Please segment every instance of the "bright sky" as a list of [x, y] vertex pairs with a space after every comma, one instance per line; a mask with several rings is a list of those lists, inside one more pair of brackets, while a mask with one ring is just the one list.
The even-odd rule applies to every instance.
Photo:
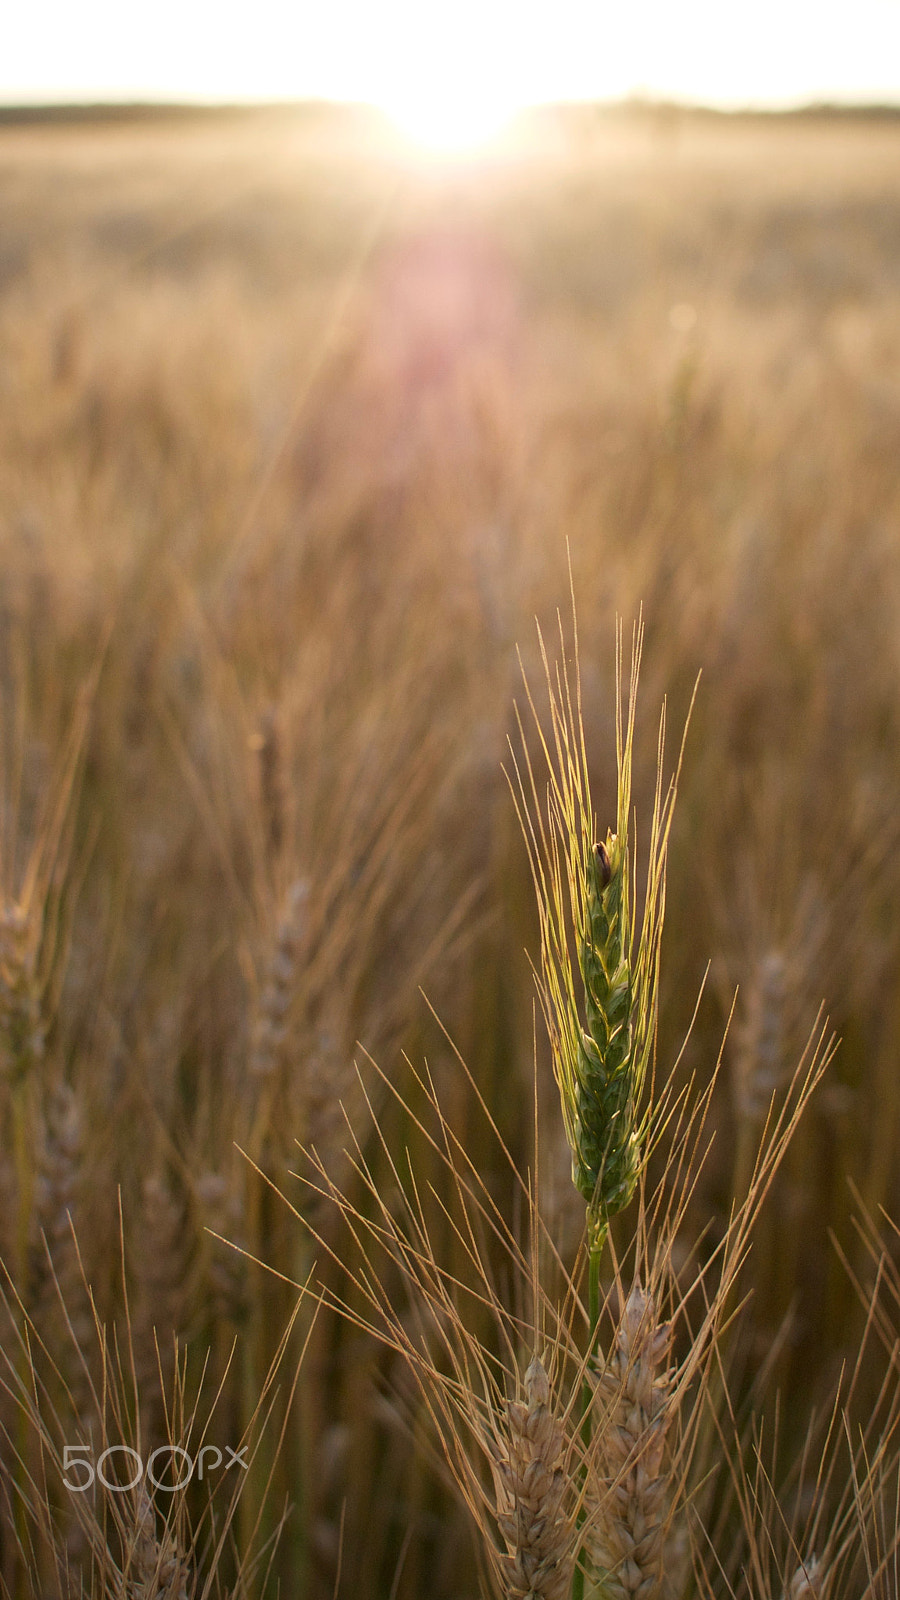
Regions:
[[181, 98], [230, 99], [330, 97], [371, 101], [414, 121], [419, 116], [499, 115], [509, 107], [542, 100], [616, 97], [632, 91], [715, 102], [771, 104], [826, 98], [900, 101], [900, 0], [757, 0], [743, 5], [721, 0], [297, 0], [151, 0], [5, 0], [0, 37], [0, 101]]

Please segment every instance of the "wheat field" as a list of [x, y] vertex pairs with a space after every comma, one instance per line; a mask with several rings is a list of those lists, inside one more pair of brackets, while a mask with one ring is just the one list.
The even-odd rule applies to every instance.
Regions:
[[[825, 112], [766, 118], [640, 106], [535, 114], [491, 157], [429, 166], [367, 113], [318, 108], [8, 115], [0, 123], [0, 1216], [5, 1312], [0, 1383], [0, 1577], [6, 1594], [383, 1596], [570, 1593], [572, 1549], [541, 1587], [514, 1544], [519, 1475], [601, 1470], [547, 1408], [585, 1380], [583, 1223], [538, 992], [542, 924], [515, 775], [551, 728], [541, 651], [570, 650], [575, 597], [583, 730], [598, 839], [617, 818], [616, 637], [644, 619], [632, 790], [637, 861], [650, 844], [660, 703], [667, 702], [669, 773], [694, 696], [671, 828], [654, 1056], [657, 1084], [695, 1098], [647, 1154], [637, 1223], [615, 1217], [601, 1275], [609, 1365], [596, 1384], [612, 1411], [637, 1362], [651, 1423], [685, 1392], [670, 1487], [701, 1509], [707, 1535], [646, 1582], [590, 1592], [767, 1600], [896, 1595], [896, 1346], [900, 1101], [900, 118]], [[554, 1356], [520, 1347], [490, 1408], [465, 1414], [489, 1461], [480, 1478], [440, 1453], [448, 1375], [432, 1391], [404, 1354], [409, 1339], [455, 1352], [449, 1372], [484, 1372], [540, 1308]], [[91, 1463], [112, 1442], [145, 1457], [164, 1446], [248, 1449], [248, 1461], [186, 1490], [73, 1492], [59, 1472], [67, 1444]], [[386, 1251], [379, 1314], [367, 1300], [363, 1245], [384, 1250], [415, 1185], [420, 1244]], [[699, 1154], [652, 1245], [653, 1204], [693, 1130]], [[685, 1344], [676, 1313], [722, 1260], [722, 1286]], [[838, 1041], [818, 1084], [794, 1073], [810, 1038]], [[455, 1346], [457, 1305], [438, 1307], [430, 1271], [457, 1288], [469, 1319]], [[615, 1542], [601, 1511], [593, 1562], [612, 1571]], [[510, 1232], [491, 1231], [472, 1284], [476, 1227], [502, 1215]], [[489, 1514], [499, 1532], [487, 1557], [476, 1527]], [[630, 1249], [647, 1279], [628, 1299]]]

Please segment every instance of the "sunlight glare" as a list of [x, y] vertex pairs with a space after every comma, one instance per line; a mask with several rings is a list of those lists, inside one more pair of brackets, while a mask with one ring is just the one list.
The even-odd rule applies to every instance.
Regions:
[[471, 154], [488, 145], [502, 133], [519, 107], [496, 94], [469, 92], [454, 97], [443, 87], [436, 92], [427, 83], [415, 87], [406, 86], [403, 91], [385, 98], [384, 109], [403, 136], [423, 153], [436, 156], [450, 156]]
[[494, 16], [485, 18], [483, 0], [459, 0], [455, 10], [437, 23], [430, 14], [411, 10], [404, 54], [380, 55], [378, 102], [402, 135], [423, 154], [451, 156], [472, 154], [493, 141], [521, 106], [522, 88], [508, 41], [504, 8]]
[[518, 108], [496, 96], [470, 93], [455, 99], [444, 91], [429, 93], [427, 84], [417, 90], [393, 96], [384, 108], [399, 132], [426, 155], [468, 155], [496, 139]]

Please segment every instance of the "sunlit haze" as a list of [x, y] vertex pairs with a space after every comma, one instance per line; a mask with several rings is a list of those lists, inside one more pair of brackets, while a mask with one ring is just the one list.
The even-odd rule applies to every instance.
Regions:
[[223, 7], [208, 0], [157, 0], [153, 7], [123, 6], [116, 0], [34, 0], [7, 11], [0, 54], [0, 101], [339, 99], [380, 105], [410, 133], [434, 144], [462, 145], [492, 133], [515, 108], [540, 101], [616, 98], [633, 92], [717, 104], [783, 105], [813, 100], [900, 101], [900, 0], [859, 0], [853, 7], [823, 6], [811, 0], [760, 0], [752, 7], [723, 7], [720, 0], [644, 0], [629, 7], [597, 5], [596, 0], [566, 0], [529, 8], [504, 0], [461, 0], [452, 9], [415, 0], [334, 0], [327, 6], [260, 0], [256, 5]]

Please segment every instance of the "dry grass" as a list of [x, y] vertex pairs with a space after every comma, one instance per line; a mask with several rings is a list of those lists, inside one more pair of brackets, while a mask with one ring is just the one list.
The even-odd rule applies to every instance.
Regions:
[[[699, 1263], [723, 1258], [733, 1206], [750, 1206], [769, 1093], [789, 1106], [792, 1071], [823, 1002], [843, 1043], [774, 1174], [741, 1281], [750, 1298], [719, 1344], [735, 1412], [719, 1438], [697, 1425], [691, 1457], [714, 1545], [693, 1544], [695, 1581], [704, 1593], [894, 1592], [890, 1395], [895, 1236], [854, 1232], [851, 1216], [900, 1215], [897, 1072], [900, 551], [900, 125], [889, 119], [728, 120], [639, 111], [532, 129], [521, 148], [481, 167], [428, 173], [359, 125], [314, 113], [2, 125], [0, 138], [0, 1230], [19, 1338], [27, 1311], [52, 1358], [51, 1403], [102, 1384], [102, 1352], [65, 1221], [71, 1211], [100, 1326], [124, 1326], [119, 1203], [144, 1425], [162, 1439], [179, 1338], [212, 1393], [223, 1444], [244, 1437], [312, 1259], [310, 1237], [275, 1199], [303, 1142], [368, 1222], [400, 1202], [401, 1151], [420, 1175], [433, 1259], [456, 1282], [470, 1270], [459, 1188], [436, 1129], [447, 1128], [490, 1217], [506, 1219], [470, 1336], [498, 1351], [497, 1315], [511, 1342], [491, 1416], [512, 1419], [533, 1349], [534, 1275], [526, 1224], [532, 1170], [551, 1240], [542, 1305], [563, 1307], [582, 1239], [548, 1049], [536, 1026], [532, 972], [540, 937], [524, 847], [503, 774], [522, 650], [531, 683], [541, 676], [533, 617], [547, 629], [568, 592], [567, 544], [579, 609], [585, 739], [600, 830], [616, 816], [614, 618], [645, 613], [642, 701], [679, 727], [703, 669], [672, 831], [657, 1052], [680, 1087], [709, 1084], [738, 988], [723, 1070], [703, 1105], [712, 1147], [667, 1234], [667, 1267], [641, 1281], [664, 1321], [685, 1299]], [[435, 1475], [428, 1410], [397, 1355], [304, 1301], [287, 1356], [307, 1350], [282, 1447], [236, 1511], [236, 1538], [270, 1539], [291, 1502], [270, 1576], [305, 1596], [471, 1593], [476, 1574], [464, 1515]], [[0, 1403], [7, 1474], [33, 1473], [41, 1427], [9, 1394]], [[27, 1570], [16, 1522], [4, 1535], [3, 1580], [14, 1594], [59, 1583], [47, 1542]], [[656, 731], [651, 715], [635, 729], [635, 799], [640, 850], [653, 806]], [[846, 1439], [837, 1410], [828, 1454], [806, 1443], [810, 1408], [828, 1409], [842, 1366], [851, 1373]], [[339, 1225], [324, 1201], [295, 1188], [291, 1198], [336, 1255]], [[357, 1039], [382, 1066], [364, 1094], [352, 1066]], [[811, 1494], [825, 1456], [845, 1493]], [[446, 1036], [464, 1057], [489, 1116], [480, 1111]], [[618, 1304], [610, 1281], [605, 1349], [612, 1349]], [[554, 1398], [578, 1363], [566, 1341]], [[338, 1264], [325, 1272], [326, 1300], [344, 1293]], [[643, 1181], [664, 1184], [662, 1144]]]

